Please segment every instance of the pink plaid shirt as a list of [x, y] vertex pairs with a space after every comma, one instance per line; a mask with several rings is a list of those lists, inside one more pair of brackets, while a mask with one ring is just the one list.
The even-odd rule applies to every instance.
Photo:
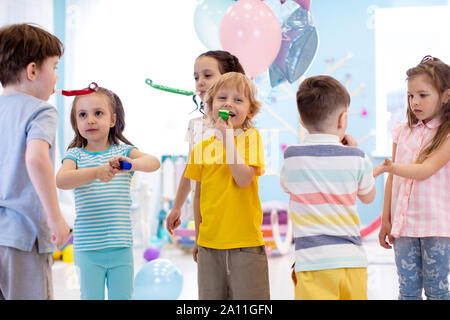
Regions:
[[[433, 236], [450, 237], [450, 162], [449, 162], [429, 178], [421, 181], [409, 179], [394, 175], [393, 179], [391, 203], [391, 219], [392, 227], [391, 234], [395, 237], [405, 236], [408, 237], [424, 237]], [[407, 124], [398, 123], [392, 129], [393, 142], [397, 144], [395, 159], [395, 163], [410, 164], [414, 163], [420, 151], [430, 143], [437, 130], [440, 123], [438, 119], [434, 119], [425, 124], [421, 120], [410, 130]]]

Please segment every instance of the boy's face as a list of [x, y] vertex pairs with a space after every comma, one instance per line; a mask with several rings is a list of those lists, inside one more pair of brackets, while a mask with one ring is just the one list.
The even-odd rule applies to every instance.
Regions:
[[58, 78], [56, 70], [59, 59], [58, 55], [57, 56], [49, 57], [45, 59], [41, 66], [37, 68], [36, 72], [35, 87], [35, 96], [40, 99], [46, 101], [49, 99], [50, 95], [54, 93], [55, 87]]
[[234, 129], [241, 128], [244, 123], [247, 119], [252, 117], [252, 112], [249, 99], [242, 90], [239, 89], [232, 86], [224, 86], [218, 90], [214, 97], [212, 105], [212, 116], [215, 122], [218, 120], [218, 113], [221, 109], [230, 111], [230, 119]]

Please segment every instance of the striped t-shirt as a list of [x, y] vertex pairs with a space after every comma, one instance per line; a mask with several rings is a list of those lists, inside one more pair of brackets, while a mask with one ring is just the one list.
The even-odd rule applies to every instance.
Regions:
[[[131, 203], [130, 186], [133, 172], [124, 172], [116, 174], [112, 180], [106, 183], [96, 179], [80, 187], [74, 189], [75, 198], [76, 216], [74, 228], [74, 249], [81, 251], [90, 250], [96, 250], [111, 247], [132, 247], [132, 232], [130, 212]], [[102, 152], [89, 152], [82, 148], [70, 148], [62, 159], [71, 159], [77, 163], [77, 170], [91, 167], [95, 167], [108, 164], [108, 160], [117, 156], [124, 156], [128, 157], [130, 152], [135, 147], [128, 145], [111, 145], [108, 149]]]
[[289, 146], [284, 153], [284, 162], [280, 177], [281, 185], [290, 196], [289, 205], [289, 215], [293, 223], [295, 248], [295, 272], [302, 271], [355, 267], [367, 267], [367, 260], [360, 234], [360, 221], [356, 206], [356, 196], [366, 194], [371, 191], [374, 185], [372, 166], [370, 159], [359, 148], [343, 146], [336, 135], [322, 134], [310, 134], [305, 136], [303, 144]]

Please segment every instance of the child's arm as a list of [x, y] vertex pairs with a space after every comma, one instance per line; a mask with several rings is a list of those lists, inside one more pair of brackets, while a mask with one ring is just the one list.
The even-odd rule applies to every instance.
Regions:
[[[392, 178], [393, 178], [392, 174], [389, 174], [385, 187], [384, 199], [382, 213], [382, 221], [379, 233], [379, 242], [381, 246], [387, 249], [390, 249], [393, 242], [393, 238], [391, 235], [391, 204], [392, 182]], [[387, 236], [388, 241], [389, 242], [385, 241]]]
[[133, 148], [129, 154], [129, 158], [122, 156], [120, 156], [110, 159], [109, 163], [112, 167], [116, 168], [120, 168], [119, 160], [124, 160], [132, 164], [131, 171], [153, 172], [160, 168], [160, 161], [155, 157], [147, 154], [140, 151], [137, 148]]
[[180, 216], [181, 218], [181, 209], [189, 194], [191, 189], [190, 179], [185, 178], [184, 175], [186, 171], [186, 167], [183, 172], [182, 176], [180, 180], [173, 206], [166, 220], [166, 227], [169, 233], [173, 235], [173, 230], [177, 228], [181, 223]]
[[358, 195], [358, 198], [362, 203], [367, 204], [371, 203], [375, 199], [376, 193], [376, 189], [375, 185], [374, 185], [369, 193], [362, 195]]
[[31, 181], [48, 216], [48, 225], [52, 233], [52, 242], [60, 249], [67, 241], [69, 237], [69, 228], [66, 222], [63, 218], [61, 214], [57, 196], [54, 174], [54, 167], [49, 156], [49, 145], [45, 140], [33, 139], [27, 143], [25, 155], [25, 160], [28, 173]]
[[[384, 194], [384, 198], [382, 216], [382, 221], [378, 237], [379, 237], [379, 242], [381, 246], [387, 249], [390, 249], [393, 242], [393, 238], [391, 234], [391, 207], [392, 187], [393, 175], [389, 174], [386, 182]], [[395, 161], [396, 148], [397, 146], [394, 142], [392, 153], [392, 161]], [[386, 240], [387, 237], [388, 243]]]
[[194, 212], [195, 232], [195, 241], [193, 253], [193, 257], [195, 262], [197, 262], [198, 246], [197, 242], [199, 234], [199, 226], [202, 220], [200, 209], [200, 198], [201, 184], [200, 182], [196, 182], [196, 186], [194, 195], [194, 199], [193, 206]]
[[438, 149], [428, 158], [424, 162], [420, 164], [400, 164], [390, 160], [386, 159], [378, 166], [374, 170], [374, 174], [378, 175], [384, 172], [386, 172], [406, 178], [418, 180], [424, 180], [429, 178], [439, 170], [450, 161], [450, 138], [447, 138], [443, 145]]
[[73, 189], [84, 185], [96, 179], [98, 179], [104, 182], [109, 182], [115, 175], [119, 170], [110, 166], [109, 164], [101, 165], [101, 166], [82, 169], [78, 169], [75, 161], [71, 159], [64, 159], [63, 163], [56, 176], [56, 184], [58, 188], [65, 190]]
[[248, 165], [244, 161], [238, 151], [233, 137], [225, 137], [224, 142], [226, 150], [226, 163], [229, 165], [232, 176], [237, 185], [242, 188], [247, 187], [251, 182], [255, 176], [257, 172], [257, 167]]

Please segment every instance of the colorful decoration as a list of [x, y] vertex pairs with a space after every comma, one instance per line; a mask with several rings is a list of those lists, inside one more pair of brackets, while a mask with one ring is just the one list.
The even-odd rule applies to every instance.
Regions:
[[183, 276], [177, 266], [167, 259], [162, 259], [158, 258], [146, 263], [136, 275], [134, 282], [134, 291], [133, 300], [173, 300], [178, 299], [183, 287]]
[[304, 10], [310, 10], [310, 4], [311, 0], [292, 0], [301, 6]]
[[300, 78], [308, 70], [314, 59], [319, 45], [318, 34], [313, 22], [312, 17], [310, 12], [302, 8], [297, 8], [282, 25], [283, 37], [281, 47], [275, 60], [269, 69], [271, 87], [274, 87], [287, 80], [292, 83]]
[[220, 27], [220, 41], [222, 49], [230, 52], [238, 57], [247, 75], [251, 77], [255, 77], [265, 71], [272, 63], [277, 55], [281, 45], [281, 29], [279, 21], [271, 9], [262, 0], [239, 0], [230, 7], [223, 18]]
[[194, 13], [194, 28], [197, 36], [204, 46], [210, 50], [221, 50], [221, 45], [219, 39], [220, 24], [227, 10], [234, 2], [233, 0], [203, 0], [198, 5]]

